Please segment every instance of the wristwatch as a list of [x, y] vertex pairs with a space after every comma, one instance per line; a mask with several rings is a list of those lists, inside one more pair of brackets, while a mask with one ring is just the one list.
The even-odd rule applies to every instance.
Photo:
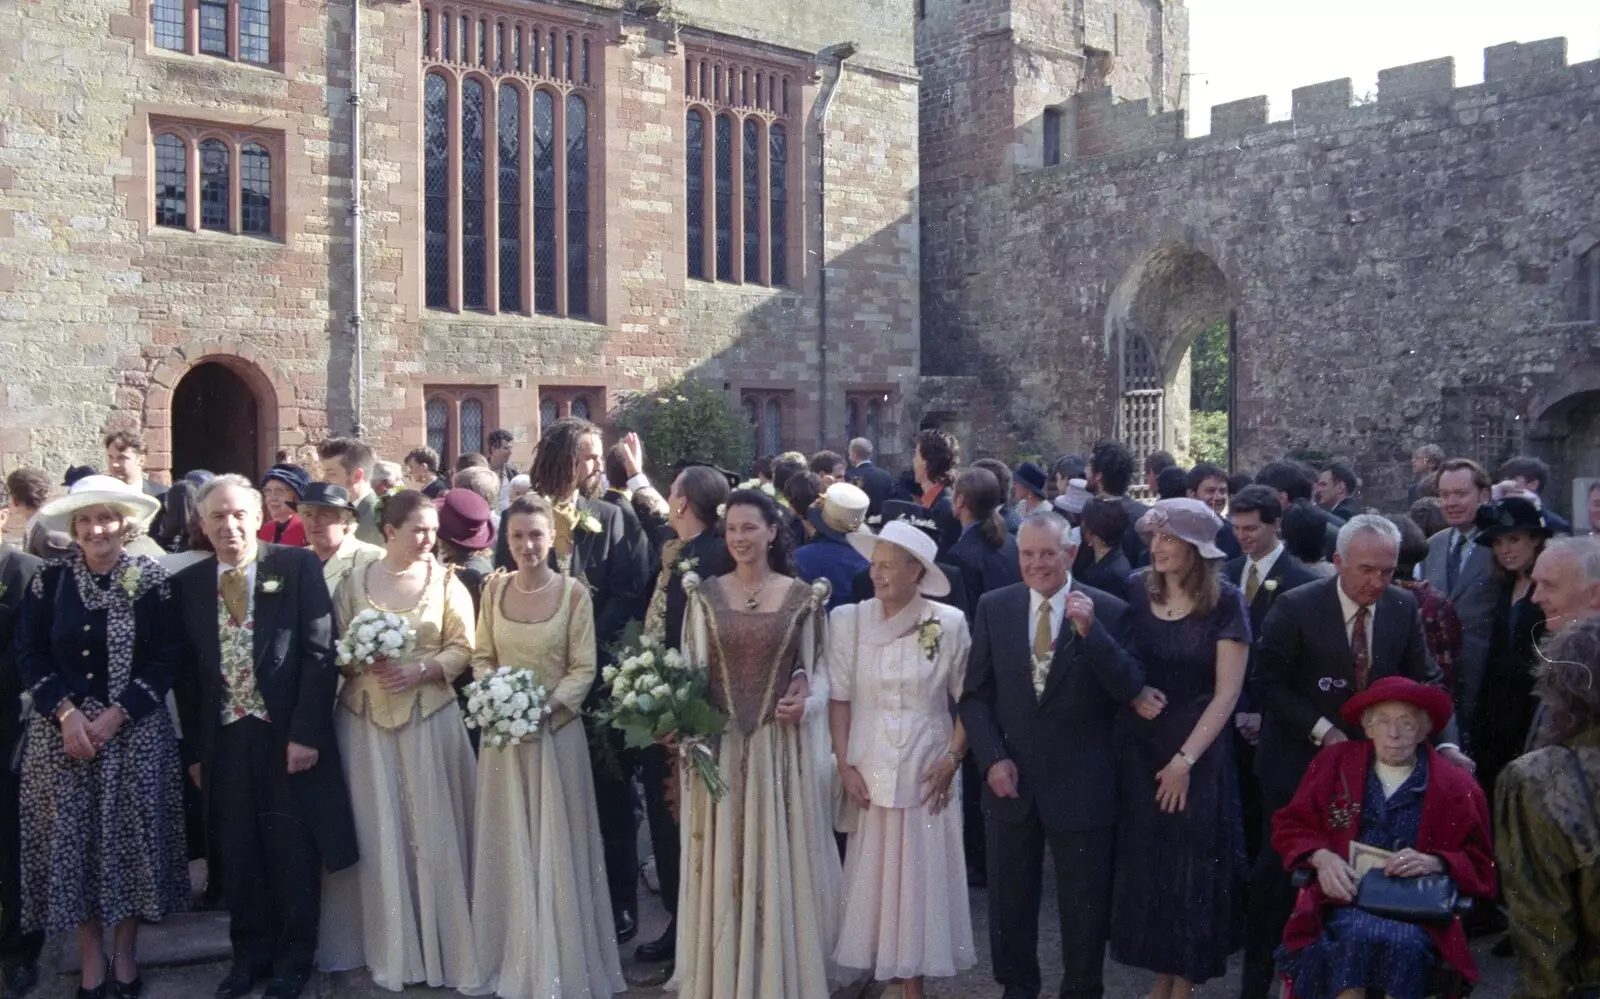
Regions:
[[1185, 763], [1192, 770], [1197, 764], [1197, 759], [1186, 753], [1180, 748], [1174, 755]]

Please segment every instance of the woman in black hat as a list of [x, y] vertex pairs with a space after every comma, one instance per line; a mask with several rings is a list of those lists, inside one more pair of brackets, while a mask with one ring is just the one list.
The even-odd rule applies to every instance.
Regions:
[[1535, 713], [1532, 668], [1537, 661], [1536, 643], [1544, 634], [1544, 613], [1533, 599], [1535, 586], [1531, 573], [1551, 533], [1536, 502], [1523, 497], [1510, 497], [1480, 508], [1477, 520], [1479, 542], [1491, 544], [1494, 556], [1493, 573], [1500, 589], [1479, 703], [1488, 708], [1478, 712], [1468, 739], [1480, 783], [1492, 801], [1497, 774], [1522, 753]]
[[304, 525], [297, 513], [297, 505], [310, 481], [309, 474], [299, 465], [283, 463], [272, 466], [265, 474], [262, 485], [264, 515], [258, 538], [263, 541], [295, 547], [305, 547], [307, 543]]

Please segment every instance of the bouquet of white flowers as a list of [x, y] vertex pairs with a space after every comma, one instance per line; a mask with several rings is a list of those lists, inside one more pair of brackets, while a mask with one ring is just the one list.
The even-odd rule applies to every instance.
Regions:
[[337, 644], [337, 664], [342, 667], [352, 667], [351, 672], [358, 673], [381, 660], [401, 660], [412, 649], [416, 636], [415, 632], [400, 615], [366, 608], [349, 622]]
[[540, 733], [550, 708], [548, 692], [532, 671], [502, 666], [467, 685], [465, 691], [468, 698], [465, 723], [467, 727], [481, 730], [483, 745], [499, 749], [506, 749], [535, 737]]
[[727, 783], [717, 764], [711, 740], [725, 731], [728, 719], [710, 703], [705, 672], [695, 668], [678, 650], [667, 648], [663, 642], [641, 631], [632, 625], [617, 653], [617, 665], [604, 668], [601, 678], [611, 686], [611, 699], [595, 713], [599, 721], [622, 732], [629, 748], [643, 748], [674, 734], [679, 754], [686, 759], [714, 798], [720, 798], [727, 793]]

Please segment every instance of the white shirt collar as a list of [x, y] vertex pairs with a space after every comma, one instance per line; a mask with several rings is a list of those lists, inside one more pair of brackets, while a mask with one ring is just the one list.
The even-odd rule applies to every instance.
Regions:
[[[245, 568], [247, 581], [253, 591], [257, 566], [260, 560], [260, 554], [258, 550], [256, 557], [252, 558]], [[223, 574], [236, 567], [228, 565], [216, 558], [217, 577], [220, 583]]]
[[1064, 614], [1066, 599], [1072, 584], [1072, 578], [1070, 572], [1065, 583], [1052, 597], [1047, 599], [1037, 591], [1030, 588], [1029, 614], [1028, 621], [1029, 637], [1033, 632], [1033, 623], [1036, 619], [1041, 605], [1048, 603], [1053, 638], [1059, 635]]
[[1284, 551], [1285, 547], [1281, 539], [1270, 553], [1258, 559], [1246, 558], [1246, 563], [1241, 569], [1240, 585], [1243, 585], [1249, 574], [1249, 567], [1252, 563], [1256, 565], [1259, 582], [1265, 583], [1276, 562]]
[[[1348, 629], [1352, 624], [1354, 618], [1361, 606], [1346, 594], [1341, 582], [1336, 582], [1336, 589], [1341, 605], [1343, 621]], [[1375, 616], [1376, 605], [1367, 608], [1368, 629], [1370, 634], [1371, 623]]]

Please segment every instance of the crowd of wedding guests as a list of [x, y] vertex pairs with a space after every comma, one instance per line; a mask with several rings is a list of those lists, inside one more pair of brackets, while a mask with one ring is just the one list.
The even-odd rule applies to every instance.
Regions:
[[[207, 893], [228, 910], [234, 963], [215, 995], [295, 999], [314, 971], [366, 969], [375, 983], [534, 999], [625, 992], [618, 949], [637, 933], [641, 809], [670, 926], [635, 955], [687, 999], [813, 998], [871, 976], [905, 999], [976, 964], [969, 889], [987, 889], [990, 962], [1005, 999], [1040, 996], [1038, 928], [1046, 850], [1056, 877], [1063, 997], [1100, 997], [1105, 957], [1155, 973], [1150, 999], [1185, 999], [1243, 948], [1241, 999], [1265, 999], [1276, 980], [1301, 999], [1459, 995], [1476, 977], [1468, 934], [1499, 934], [1520, 963], [1520, 997], [1584, 999], [1600, 982], [1600, 538], [1580, 537], [1542, 501], [1551, 470], [1531, 457], [1508, 460], [1493, 479], [1474, 462], [1419, 448], [1406, 512], [1364, 512], [1352, 468], [1278, 460], [1247, 476], [1154, 453], [1142, 466], [1115, 440], [1049, 464], [963, 461], [951, 434], [922, 430], [905, 473], [880, 468], [866, 439], [834, 451], [761, 457], [753, 480], [685, 457], [658, 492], [632, 435], [606, 448], [600, 427], [570, 417], [543, 428], [530, 469], [514, 469], [507, 430], [447, 474], [428, 447], [385, 462], [359, 439], [327, 439], [304, 464], [283, 458], [258, 481], [190, 469], [168, 488], [146, 480], [139, 434], [107, 433], [103, 469], [13, 470], [1, 490], [0, 657], [0, 952], [4, 999], [32, 991], [44, 934], [74, 930], [82, 958], [80, 999], [141, 996], [137, 930], [190, 904], [189, 860], [206, 859]], [[673, 738], [639, 751], [593, 720], [608, 666], [633, 625], [700, 665], [728, 725], [714, 748], [727, 791], [715, 795], [686, 768]], [[479, 748], [463, 721], [463, 685], [504, 665], [533, 672], [551, 699], [542, 733], [509, 749]], [[403, 653], [369, 666], [337, 665], [337, 637], [369, 609], [401, 616], [416, 638]]]

